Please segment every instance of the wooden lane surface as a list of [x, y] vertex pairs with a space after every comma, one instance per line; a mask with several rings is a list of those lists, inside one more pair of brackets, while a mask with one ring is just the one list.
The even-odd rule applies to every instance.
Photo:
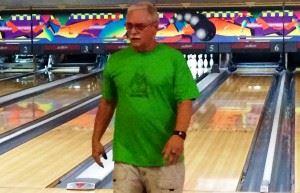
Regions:
[[[15, 79], [11, 80], [0, 81], [0, 88], [1, 88], [0, 92], [0, 96], [1, 96], [15, 92], [25, 89], [35, 86], [33, 80], [34, 75], [29, 75], [31, 76], [27, 76], [33, 81], [28, 81], [20, 82]], [[18, 80], [21, 80], [26, 78], [18, 78]]]
[[33, 97], [27, 98], [12, 104], [0, 108], [0, 122], [2, 123], [0, 126], [0, 134], [4, 133], [22, 125], [29, 122], [37, 119], [48, 114], [65, 106], [69, 105], [86, 97], [100, 93], [100, 88], [99, 79], [95, 76], [94, 76], [78, 81], [77, 81], [61, 86], [57, 87]]
[[[35, 138], [20, 146], [0, 156], [0, 187], [20, 187], [43, 188], [47, 187], [50, 184], [83, 161], [89, 156], [91, 155], [91, 139], [92, 131], [96, 109], [93, 110], [82, 115], [40, 136]], [[103, 143], [106, 144], [112, 139], [112, 128], [108, 129], [103, 138]]]
[[187, 191], [230, 191], [234, 192], [237, 187], [252, 140], [268, 91], [271, 85], [272, 77], [249, 77], [234, 75], [227, 80], [220, 87], [201, 107], [193, 116], [185, 145], [186, 182], [184, 188]]
[[300, 136], [300, 73], [296, 73], [295, 76], [295, 163], [295, 192], [300, 192], [300, 181], [299, 183], [300, 177]]
[[[42, 189], [24, 188], [0, 188], [0, 193], [113, 193], [113, 190], [111, 189], [99, 189], [92, 191], [73, 191], [69, 190], [52, 188]], [[185, 191], [182, 193], [243, 193], [241, 192], [228, 192], [224, 191], [220, 192], [208, 192], [190, 191]], [[246, 192], [249, 193], [251, 192]], [[253, 191], [252, 193], [254, 193]]]
[[[41, 73], [37, 74], [35, 74], [19, 78], [4, 81], [0, 81], [0, 88], [1, 88], [0, 92], [0, 96], [6, 95], [11, 93], [20, 91], [24, 89], [30, 88], [36, 86], [47, 83], [49, 80], [48, 75]], [[53, 74], [53, 80], [56, 80], [61, 79], [67, 77], [67, 75], [63, 74]]]
[[20, 73], [22, 72], [16, 73], [6, 73], [2, 71], [0, 71], [0, 82], [1, 80], [1, 79], [10, 78], [11, 77], [18, 76], [26, 73]]

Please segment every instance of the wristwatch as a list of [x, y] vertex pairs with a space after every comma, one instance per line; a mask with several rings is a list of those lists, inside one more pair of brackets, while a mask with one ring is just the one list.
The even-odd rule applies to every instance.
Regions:
[[177, 130], [173, 131], [173, 135], [177, 135], [184, 140], [186, 139], [186, 132], [184, 131], [175, 131]]

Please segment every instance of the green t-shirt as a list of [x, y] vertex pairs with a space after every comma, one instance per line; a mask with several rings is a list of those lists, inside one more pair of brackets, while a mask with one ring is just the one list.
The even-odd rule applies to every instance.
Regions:
[[117, 102], [113, 148], [113, 160], [142, 167], [163, 166], [164, 163], [162, 151], [167, 141], [170, 137], [175, 126], [177, 103], [183, 100], [197, 98], [200, 94], [198, 90], [182, 54], [178, 51], [163, 44], [159, 44], [153, 51], [144, 53], [137, 52], [131, 47], [122, 50], [112, 54], [104, 70], [103, 87], [103, 98], [110, 100], [116, 100]]

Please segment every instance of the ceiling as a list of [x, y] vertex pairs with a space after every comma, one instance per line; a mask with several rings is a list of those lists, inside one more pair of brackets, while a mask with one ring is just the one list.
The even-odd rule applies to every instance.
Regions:
[[[36, 10], [45, 9], [103, 9], [126, 9], [130, 3], [136, 2], [136, 0], [50, 0], [46, 1], [40, 0], [0, 0], [0, 10], [4, 11], [7, 10], [21, 10], [38, 9]], [[151, 0], [157, 7], [162, 8], [203, 8], [236, 7], [279, 7], [284, 6], [300, 6], [300, 0], [288, 0], [284, 1], [280, 0], [241, 0], [243, 1], [237, 0], [226, 1], [224, 0]]]

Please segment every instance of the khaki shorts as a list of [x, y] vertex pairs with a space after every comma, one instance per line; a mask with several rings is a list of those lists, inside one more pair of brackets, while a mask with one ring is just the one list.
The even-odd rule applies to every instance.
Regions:
[[114, 193], [182, 193], [183, 189], [184, 180], [185, 174], [185, 168], [183, 162], [179, 162], [179, 163], [172, 165], [160, 167], [136, 167], [131, 165], [120, 163], [115, 163], [113, 174], [113, 185]]

